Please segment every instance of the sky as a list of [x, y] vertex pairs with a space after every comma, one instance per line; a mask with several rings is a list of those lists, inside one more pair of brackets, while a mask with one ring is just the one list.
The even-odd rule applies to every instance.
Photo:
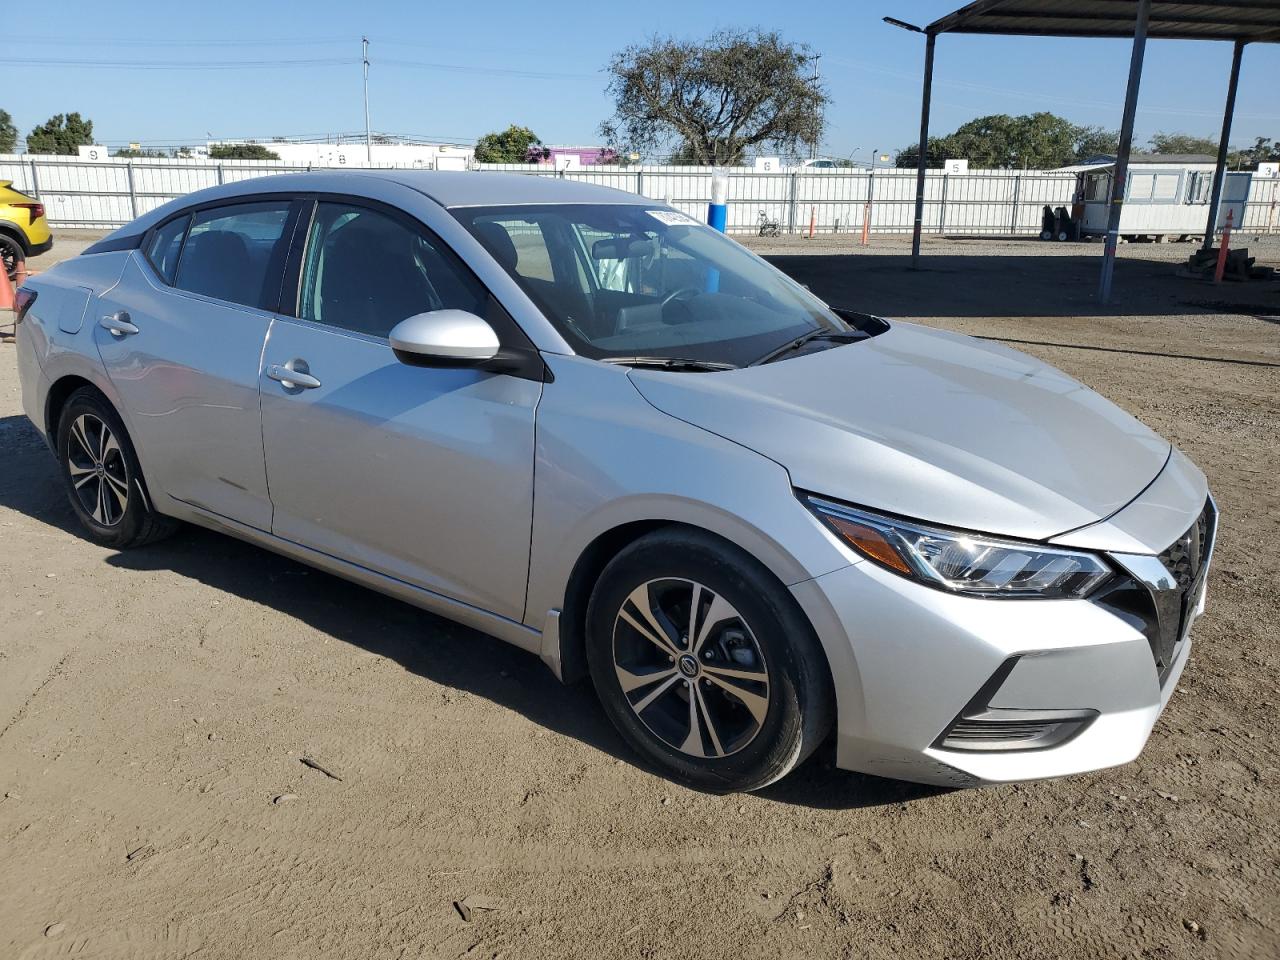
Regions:
[[[885, 13], [923, 25], [961, 6], [962, 0], [839, 0], [817, 3], [741, 0], [730, 3], [693, 0], [595, 0], [585, 3], [405, 0], [197, 3], [51, 0], [8, 22], [0, 36], [0, 106], [12, 114], [21, 136], [54, 113], [77, 111], [92, 119], [98, 143], [200, 144], [208, 139], [314, 135], [364, 130], [359, 38], [369, 36], [371, 125], [377, 131], [464, 143], [512, 123], [531, 127], [547, 144], [596, 144], [598, 124], [612, 113], [604, 67], [614, 52], [658, 34], [696, 40], [725, 27], [771, 28], [821, 54], [820, 72], [831, 99], [822, 154], [862, 161], [911, 143], [918, 134], [923, 37], [881, 23]], [[1125, 41], [942, 36], [937, 45], [932, 133], [944, 134], [977, 115], [1052, 111], [1078, 123], [1119, 128], [1130, 47]], [[1157, 131], [1218, 137], [1231, 56], [1229, 43], [1151, 41], [1139, 104], [1135, 143], [1142, 145]], [[1243, 147], [1259, 136], [1280, 139], [1280, 44], [1250, 46], [1245, 52], [1232, 142]]]

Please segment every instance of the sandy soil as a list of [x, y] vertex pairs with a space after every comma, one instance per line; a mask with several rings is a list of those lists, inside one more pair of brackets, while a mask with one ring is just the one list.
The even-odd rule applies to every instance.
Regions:
[[1097, 249], [931, 243], [929, 270], [910, 274], [901, 243], [869, 256], [804, 256], [814, 248], [780, 249], [778, 262], [831, 301], [1020, 342], [1131, 410], [1182, 447], [1207, 471], [1223, 512], [1220, 545], [1191, 664], [1142, 758], [1124, 768], [1047, 783], [968, 792], [939, 792], [833, 770], [827, 753], [762, 795], [712, 797], [680, 789], [644, 770], [612, 731], [587, 687], [561, 688], [535, 659], [491, 639], [219, 535], [192, 529], [149, 549], [120, 555], [80, 540], [55, 478], [53, 461], [20, 414], [11, 340], [0, 343], [0, 957], [136, 958], [707, 957], [933, 958], [1272, 957], [1280, 955], [1280, 791], [1277, 787], [1280, 509], [1280, 331], [1276, 288], [1213, 288], [1173, 279], [1148, 248], [1126, 247], [1112, 308], [1091, 305]]

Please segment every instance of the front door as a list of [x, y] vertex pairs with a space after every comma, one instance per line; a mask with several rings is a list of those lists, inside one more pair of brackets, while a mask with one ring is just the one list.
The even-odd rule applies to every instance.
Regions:
[[144, 248], [130, 258], [121, 282], [91, 304], [95, 341], [112, 382], [130, 415], [130, 431], [154, 491], [263, 530], [269, 530], [272, 513], [263, 461], [258, 379], [262, 349], [278, 298], [292, 220], [290, 200], [268, 200], [212, 207], [177, 217], [152, 231]]
[[[542, 389], [539, 382], [479, 370], [411, 367], [396, 360], [386, 336], [399, 320], [434, 309], [457, 308], [483, 315], [491, 308], [488, 293], [466, 267], [425, 228], [391, 213], [342, 202], [317, 203], [302, 256], [296, 316], [275, 319], [263, 357], [262, 402], [264, 447], [277, 536], [514, 620], [522, 617], [527, 582], [534, 460], [534, 411]], [[278, 367], [303, 375], [295, 381]]]

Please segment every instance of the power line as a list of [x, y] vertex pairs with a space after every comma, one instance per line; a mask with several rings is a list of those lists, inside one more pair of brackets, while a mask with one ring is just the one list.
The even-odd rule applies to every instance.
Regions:
[[331, 66], [359, 64], [359, 58], [329, 58], [251, 60], [122, 62], [117, 60], [109, 60], [30, 58], [6, 58], [5, 62], [9, 64], [25, 64], [75, 68], [134, 70], [224, 70], [285, 68]]
[[400, 59], [378, 59], [379, 66], [385, 65], [411, 69], [442, 70], [511, 76], [532, 79], [584, 79], [592, 77], [596, 74], [553, 72], [476, 66], [472, 65], [443, 63]]
[[315, 46], [350, 43], [350, 36], [322, 38], [297, 38], [199, 39], [151, 39], [131, 37], [123, 38], [70, 39], [59, 35], [33, 35], [23, 36], [8, 34], [0, 39], [1, 44], [19, 44], [38, 43], [59, 46], [179, 46]]

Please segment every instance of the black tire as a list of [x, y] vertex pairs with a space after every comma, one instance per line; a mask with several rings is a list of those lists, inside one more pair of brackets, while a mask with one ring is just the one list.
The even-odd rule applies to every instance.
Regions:
[[[672, 528], [647, 535], [626, 548], [607, 565], [593, 591], [587, 614], [587, 655], [594, 686], [612, 722], [635, 750], [675, 781], [697, 789], [715, 792], [752, 791], [777, 781], [805, 760], [828, 735], [834, 715], [834, 697], [826, 658], [809, 622], [787, 591], [763, 565], [738, 548], [708, 533]], [[703, 614], [689, 616], [689, 635], [696, 631], [706, 637], [701, 651], [687, 641], [679, 658], [643, 636], [621, 613], [635, 610], [630, 598], [640, 588], [646, 598], [658, 596], [669, 586], [677, 597], [682, 583], [689, 582], [690, 600], [676, 617], [666, 620], [669, 644], [681, 644], [680, 628], [671, 629], [698, 597]], [[627, 652], [653, 655], [656, 680], [624, 692], [619, 670]], [[731, 686], [717, 680], [716, 668], [740, 668], [745, 662], [768, 678], [761, 685], [734, 679]], [[733, 608], [734, 617], [712, 622], [708, 592]], [[671, 686], [640, 713], [633, 707], [670, 682]], [[745, 700], [726, 693], [736, 687], [764, 713], [761, 721]], [[684, 735], [684, 748], [694, 739], [695, 714], [700, 725], [693, 753], [674, 743]], [[660, 734], [661, 723], [678, 725], [673, 737]], [[651, 669], [638, 669], [629, 661], [625, 666], [648, 678]], [[739, 726], [743, 727], [735, 746], [729, 735]], [[719, 728], [716, 740], [705, 728]], [[677, 729], [684, 709], [684, 730]], [[748, 687], [765, 696], [749, 696]]]
[[[169, 535], [177, 529], [178, 522], [155, 512], [150, 505], [136, 453], [120, 418], [98, 390], [85, 386], [69, 397], [60, 414], [56, 437], [56, 447], [60, 473], [72, 508], [90, 540], [103, 546], [119, 549], [141, 546]], [[106, 433], [98, 431], [98, 425], [105, 427]]]
[[25, 251], [19, 242], [8, 234], [0, 233], [0, 263], [11, 281], [17, 278], [17, 270], [18, 264], [24, 261], [26, 257]]

